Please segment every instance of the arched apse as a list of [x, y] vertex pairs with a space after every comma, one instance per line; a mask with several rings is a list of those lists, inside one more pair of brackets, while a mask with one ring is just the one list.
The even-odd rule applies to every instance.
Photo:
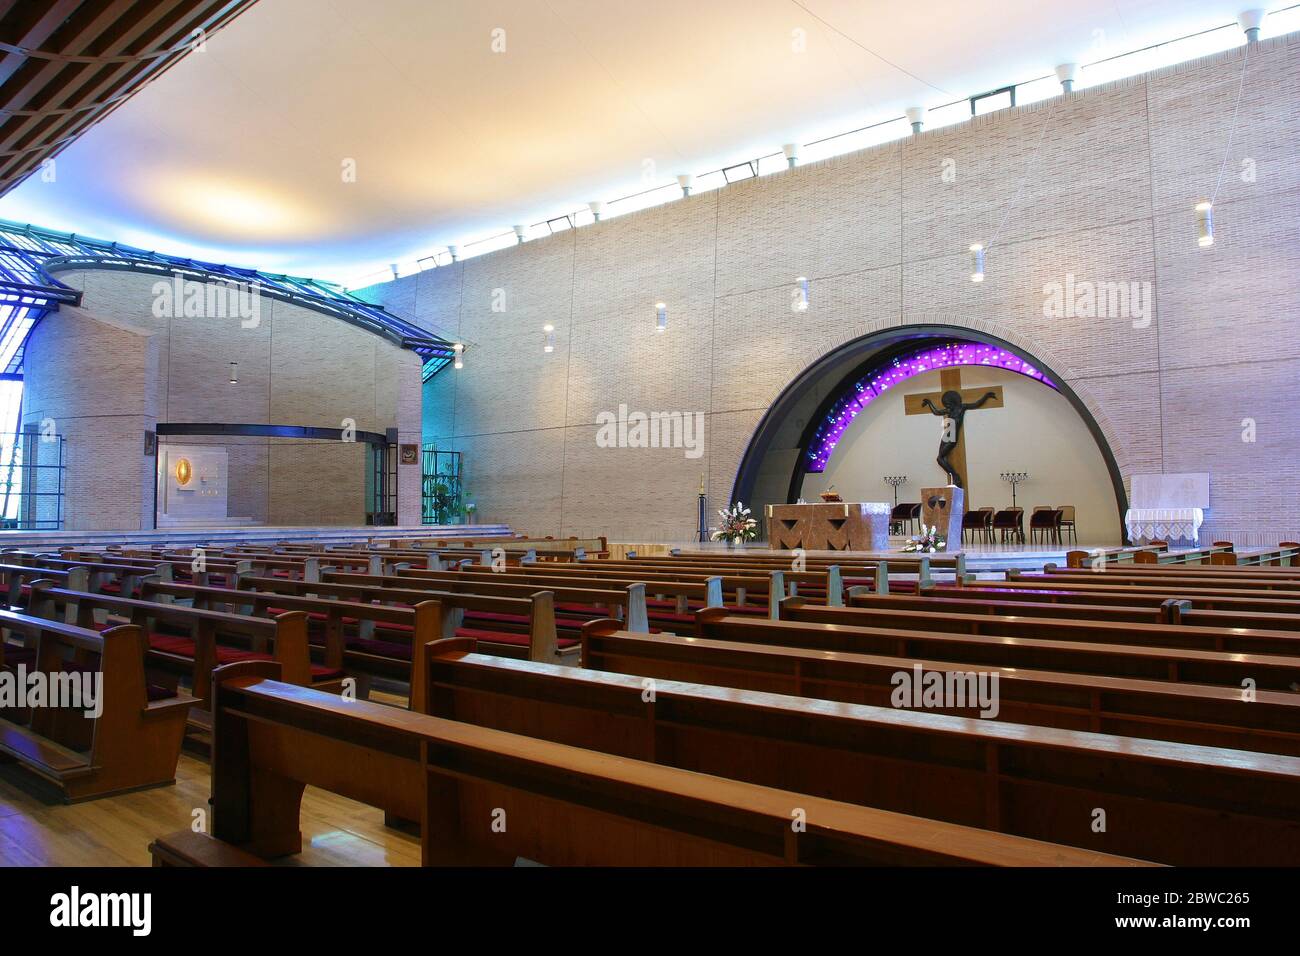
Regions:
[[[882, 330], [852, 341], [821, 358], [792, 381], [777, 398], [757, 426], [739, 466], [731, 499], [753, 504], [759, 514], [763, 505], [797, 500], [815, 482], [805, 480], [836, 464], [834, 452], [857, 418], [893, 386], [946, 367], [994, 367], [1001, 374], [1049, 390], [1064, 415], [1069, 408], [1078, 417], [1078, 435], [1090, 437], [1095, 447], [1097, 484], [1109, 483], [1109, 494], [1099, 491], [1108, 508], [1093, 525], [1093, 541], [1123, 541], [1123, 513], [1127, 505], [1120, 471], [1102, 429], [1083, 401], [1054, 370], [1020, 347], [995, 336], [965, 328], [942, 325], [911, 325]], [[881, 483], [876, 491], [862, 495], [870, 500], [887, 500], [890, 490]], [[921, 475], [917, 483], [938, 484], [942, 477], [936, 465], [932, 476]], [[1046, 488], [1044, 502], [1019, 500], [1020, 504], [1058, 503]], [[991, 499], [974, 504], [999, 504]], [[969, 427], [979, 412], [967, 418]]]

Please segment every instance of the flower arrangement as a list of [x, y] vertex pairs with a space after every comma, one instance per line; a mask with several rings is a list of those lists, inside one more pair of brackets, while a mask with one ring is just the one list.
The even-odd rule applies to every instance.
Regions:
[[936, 553], [946, 546], [946, 538], [938, 533], [937, 526], [926, 526], [922, 524], [920, 535], [910, 539], [902, 549], [903, 552], [913, 552]]
[[753, 540], [757, 537], [757, 523], [752, 516], [750, 509], [738, 501], [731, 508], [719, 510], [718, 515], [722, 519], [719, 527], [712, 532], [712, 539], [734, 543]]

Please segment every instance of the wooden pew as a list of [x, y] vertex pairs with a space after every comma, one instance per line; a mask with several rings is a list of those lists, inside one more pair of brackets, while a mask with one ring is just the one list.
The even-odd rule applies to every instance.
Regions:
[[188, 713], [195, 700], [148, 686], [144, 670], [145, 634], [138, 626], [115, 627], [99, 632], [0, 609], [0, 628], [23, 637], [27, 645], [21, 650], [0, 640], [0, 668], [14, 675], [36, 671], [46, 674], [94, 675], [99, 682], [98, 716], [87, 716], [84, 709], [46, 707], [10, 708], [0, 713], [0, 752], [60, 789], [66, 800], [75, 801], [173, 783]]
[[1060, 586], [1067, 587], [1077, 584], [1100, 584], [1150, 589], [1187, 590], [1208, 589], [1212, 590], [1277, 591], [1279, 596], [1300, 595], [1300, 576], [1256, 575], [1247, 571], [1224, 573], [1209, 577], [1203, 569], [1178, 572], [1174, 567], [1162, 566], [1155, 573], [1112, 570], [1106, 572], [1047, 570], [1040, 574], [1028, 573], [1012, 569], [1005, 572], [1007, 581], [1033, 582], [1045, 587]]
[[61, 586], [74, 590], [89, 591], [89, 574], [86, 568], [76, 568], [69, 570], [58, 570], [22, 565], [0, 564], [0, 586], [5, 589], [7, 606], [11, 609], [22, 609], [26, 607], [30, 590], [30, 585], [35, 581], [43, 578], [53, 580]]
[[[474, 638], [485, 653], [536, 660], [557, 661], [577, 656], [577, 640], [561, 637], [556, 624], [555, 593], [530, 587], [486, 593], [470, 589], [461, 591], [438, 588], [389, 589], [324, 582], [289, 582], [244, 576], [239, 580], [241, 592], [280, 596], [317, 594], [315, 611], [334, 611], [341, 604], [344, 608], [343, 622], [353, 615], [357, 618], [360, 646], [348, 650], [344, 659], [382, 667], [385, 660], [401, 660], [402, 680], [409, 666], [411, 641], [422, 642], [422, 634], [413, 633], [411, 620], [398, 622], [378, 618], [378, 614], [413, 608], [428, 602], [436, 602], [439, 633], [447, 637], [458, 634]], [[488, 621], [466, 620], [467, 613], [509, 619], [509, 627]], [[600, 592], [604, 598], [617, 597], [609, 592]], [[367, 620], [374, 620], [374, 627], [366, 627]]]
[[[736, 574], [695, 571], [659, 571], [636, 568], [617, 569], [615, 561], [590, 564], [564, 565], [559, 563], [493, 572], [490, 568], [473, 565], [462, 566], [460, 573], [483, 575], [496, 573], [505, 574], [543, 575], [559, 583], [560, 579], [612, 582], [640, 582], [645, 584], [649, 595], [681, 597], [674, 585], [681, 584], [708, 585], [714, 578], [719, 579], [724, 602], [730, 597], [730, 608], [760, 612], [765, 604], [768, 615], [775, 615], [776, 603], [790, 592], [797, 593], [800, 579], [806, 584], [818, 584], [823, 592], [833, 596], [842, 593], [842, 583], [838, 583], [838, 568], [822, 573], [795, 574], [777, 570], [765, 571], [755, 570]], [[422, 577], [431, 573], [413, 568], [398, 571], [399, 576]], [[762, 605], [749, 603], [751, 598], [761, 601]], [[680, 599], [673, 605], [674, 610], [681, 607]]]
[[[249, 664], [224, 668], [218, 673], [216, 735], [213, 759], [213, 833], [217, 838], [268, 859], [300, 851], [299, 801], [308, 784], [384, 809], [391, 816], [420, 820], [424, 865], [510, 863], [522, 858], [549, 865], [718, 866], [759, 865], [1142, 865], [1139, 861], [869, 808], [549, 742], [363, 702], [344, 703], [337, 698], [275, 681], [273, 665]], [[791, 825], [798, 810], [807, 822], [801, 829]]]
[[1041, 618], [1081, 619], [1112, 622], [1157, 623], [1165, 620], [1165, 601], [1145, 606], [1105, 605], [1091, 605], [1079, 603], [1054, 603], [1017, 600], [1005, 603], [970, 599], [961, 595], [969, 590], [934, 592], [924, 595], [877, 594], [851, 588], [846, 606], [852, 607], [946, 613], [999, 615], [1020, 614]]
[[1235, 687], [1240, 691], [1249, 679], [1256, 688], [1286, 691], [1300, 680], [1300, 658], [1094, 642], [1034, 639], [814, 623], [763, 620], [728, 615], [716, 608], [698, 612], [697, 633], [702, 638], [827, 651], [885, 655], [997, 667], [1021, 667], [1082, 674]]
[[1067, 566], [1074, 568], [1088, 567], [1100, 562], [1107, 564], [1136, 564], [1140, 563], [1161, 564], [1209, 564], [1213, 555], [1231, 550], [1228, 545], [1215, 545], [1172, 552], [1165, 544], [1153, 545], [1066, 551]]
[[[641, 677], [500, 660], [469, 653], [467, 645], [433, 646], [429, 653], [429, 711], [437, 716], [768, 786], [821, 794], [833, 799], [1175, 865], [1293, 865], [1300, 856], [1300, 758], [1055, 729], [658, 680], [647, 686]], [[1107, 814], [1105, 833], [1092, 831], [1097, 807]]]
[[[1143, 567], [1138, 571], [1114, 570], [1103, 572], [1061, 570], [1053, 565], [1047, 565], [1042, 575], [1034, 575], [1027, 579], [1044, 582], [1047, 587], [1051, 582], [1076, 583], [1107, 583], [1152, 588], [1207, 587], [1215, 589], [1260, 590], [1276, 590], [1284, 593], [1300, 591], [1300, 575], [1287, 568], [1256, 571], [1249, 567], [1239, 571], [1228, 571], [1222, 568], [1182, 568], [1178, 566]], [[1008, 572], [1010, 579], [1026, 580], [1025, 574]]]
[[[476, 581], [488, 581], [556, 590], [558, 603], [565, 600], [558, 595], [561, 589], [625, 589], [635, 587], [639, 594], [637, 606], [644, 605], [645, 626], [680, 632], [694, 628], [694, 610], [706, 606], [723, 606], [724, 594], [723, 579], [715, 576], [679, 580], [646, 582], [639, 576], [629, 572], [592, 573], [553, 569], [548, 565], [511, 567], [496, 573], [474, 566], [468, 566], [456, 571], [433, 573], [419, 569], [400, 569], [397, 575], [378, 578], [328, 573], [325, 580], [342, 582], [368, 580], [382, 583], [386, 587], [411, 587], [415, 581], [422, 587], [443, 587], [451, 583], [459, 583], [461, 587], [478, 588]], [[757, 586], [767, 586], [759, 579], [747, 579]]]
[[[975, 673], [968, 665], [914, 658], [841, 652], [831, 654], [802, 648], [659, 636], [636, 636], [618, 629], [615, 621], [593, 622], [584, 629], [583, 668], [596, 670], [903, 709], [926, 709], [952, 715], [1254, 751], [1300, 756], [1300, 694], [1261, 691], [1247, 702], [1239, 689], [1014, 668], [979, 667], [979, 673], [997, 676], [997, 713], [981, 708], [965, 675]], [[965, 706], [914, 708], [915, 699], [898, 691], [904, 674], [916, 685], [930, 673], [963, 675], [953, 686], [962, 691]]]
[[64, 570], [84, 569], [88, 574], [87, 590], [99, 593], [116, 593], [128, 597], [138, 592], [139, 582], [145, 577], [153, 575], [170, 576], [170, 568], [164, 565], [119, 564], [92, 560], [69, 560], [39, 554], [32, 563], [35, 567]]
[[[526, 597], [538, 591], [540, 583], [553, 593], [558, 611], [567, 620], [584, 620], [600, 617], [613, 617], [626, 622], [627, 630], [648, 632], [648, 626], [644, 583], [555, 579], [543, 574], [530, 575], [472, 574], [461, 572], [432, 572], [421, 570], [418, 575], [368, 575], [339, 572], [322, 573], [322, 582], [336, 587], [327, 593], [364, 595], [363, 600], [407, 601], [412, 591], [423, 590], [514, 597]], [[388, 593], [395, 590], [404, 591], [407, 596], [395, 597]]]
[[[537, 591], [522, 599], [424, 590], [382, 592], [385, 600], [405, 601], [406, 607], [348, 599], [367, 596], [371, 589], [356, 589], [336, 584], [243, 576], [240, 589], [207, 588], [163, 582], [146, 582], [148, 596], [186, 599], [206, 607], [230, 607], [268, 618], [289, 610], [303, 613], [322, 629], [323, 666], [365, 676], [410, 681], [410, 645], [460, 633], [475, 637], [484, 652], [546, 661], [577, 657], [578, 641], [559, 638], [554, 624], [553, 595]], [[518, 641], [510, 633], [464, 628], [464, 611], [477, 610], [522, 617], [528, 624]], [[368, 685], [358, 683], [358, 695], [365, 697]]]
[[1219, 651], [1300, 657], [1300, 632], [1244, 628], [1190, 626], [1185, 622], [1115, 622], [1059, 617], [1037, 617], [1026, 614], [999, 614], [928, 609], [898, 610], [861, 606], [846, 608], [829, 608], [805, 602], [797, 598], [789, 598], [780, 603], [780, 620], [953, 633], [997, 635], [1041, 639]]
[[[36, 581], [33, 587], [30, 611], [35, 616], [94, 629], [96, 612], [105, 612], [109, 618], [139, 626], [145, 634], [147, 661], [153, 666], [190, 679], [191, 692], [205, 711], [211, 696], [211, 673], [218, 664], [240, 660], [273, 658], [282, 665], [285, 680], [335, 693], [342, 691], [343, 672], [310, 662], [306, 614], [295, 610], [270, 619], [124, 597], [72, 591], [54, 587], [52, 582]], [[184, 633], [180, 634], [159, 633], [160, 623]]]
[[1000, 581], [931, 590], [923, 593], [946, 598], [1007, 605], [1022, 602], [1104, 605], [1158, 609], [1166, 600], [1177, 599], [1191, 600], [1197, 608], [1234, 611], [1242, 615], [1244, 624], [1249, 616], [1259, 613], [1300, 614], [1300, 598], [1288, 598], [1271, 592], [1253, 593], [1236, 590], [1183, 587], [1164, 589], [1156, 585], [1131, 587], [1082, 584], [1029, 583], [1022, 581]]
[[1246, 567], [1251, 566], [1294, 566], [1300, 563], [1300, 543], [1281, 543], [1277, 548], [1234, 549], [1213, 555], [1210, 564], [1218, 566]]

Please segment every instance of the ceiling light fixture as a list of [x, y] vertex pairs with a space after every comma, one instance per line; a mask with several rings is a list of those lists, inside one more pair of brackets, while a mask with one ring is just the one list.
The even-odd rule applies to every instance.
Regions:
[[667, 309], [665, 303], [661, 302], [655, 304], [656, 316], [656, 332], [661, 333], [665, 331], [667, 327]]
[[982, 282], [984, 279], [984, 265], [985, 249], [983, 245], [979, 243], [975, 243], [970, 245], [969, 249], [971, 254], [971, 267], [970, 278], [972, 282]]
[[1056, 75], [1064, 93], [1068, 93], [1073, 91], [1079, 68], [1077, 63], [1067, 63], [1058, 65], [1055, 69]]
[[454, 356], [453, 369], [463, 369], [463, 344], [458, 342], [453, 345]]
[[1214, 241], [1213, 214], [1213, 203], [1209, 201], [1201, 201], [1195, 207], [1198, 232], [1198, 246], [1207, 247], [1213, 245]]
[[1247, 43], [1252, 44], [1258, 42], [1263, 21], [1268, 13], [1263, 9], [1253, 9], [1239, 13], [1238, 22], [1245, 34]]
[[802, 312], [807, 310], [809, 306], [809, 295], [810, 289], [808, 277], [800, 277], [796, 279], [796, 291], [792, 305], [794, 311]]

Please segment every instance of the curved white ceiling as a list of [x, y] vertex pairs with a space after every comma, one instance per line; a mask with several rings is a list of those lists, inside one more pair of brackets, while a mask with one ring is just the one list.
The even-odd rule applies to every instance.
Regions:
[[[995, 3], [802, 0], [263, 0], [60, 154], [53, 183], [33, 177], [0, 201], [0, 215], [179, 254], [345, 281], [446, 246], [640, 190], [647, 159], [665, 184], [680, 172], [700, 172], [901, 114], [911, 104], [930, 106], [1049, 73], [1060, 61], [1086, 62], [1230, 22], [1241, 7], [1217, 0], [1004, 0]], [[495, 30], [504, 30], [505, 52], [493, 52]], [[348, 160], [355, 161], [355, 182], [343, 181]], [[803, 30], [807, 49], [798, 53], [795, 30]]]

